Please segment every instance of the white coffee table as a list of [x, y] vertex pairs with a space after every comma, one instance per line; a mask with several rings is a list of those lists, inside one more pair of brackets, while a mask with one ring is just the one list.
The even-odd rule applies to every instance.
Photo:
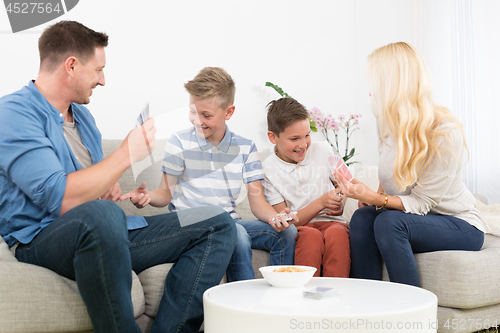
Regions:
[[419, 332], [437, 332], [437, 297], [432, 293], [423, 289], [395, 283], [357, 279], [325, 278], [313, 278], [305, 287], [325, 286], [335, 288], [338, 294], [320, 299], [305, 298], [302, 292], [304, 288], [288, 289], [271, 287], [264, 279], [251, 280], [222, 284], [209, 289], [204, 294], [204, 333], [250, 333], [317, 332]]

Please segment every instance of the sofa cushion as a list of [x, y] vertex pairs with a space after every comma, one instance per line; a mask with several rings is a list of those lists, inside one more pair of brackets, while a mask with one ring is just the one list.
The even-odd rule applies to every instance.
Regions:
[[[437, 315], [438, 325], [438, 333], [454, 333], [477, 332], [489, 332], [482, 330], [495, 326], [500, 325], [500, 320], [499, 316], [500, 310], [500, 304], [470, 309], [458, 309], [439, 306]], [[498, 332], [497, 330], [493, 330], [490, 332]]]
[[5, 242], [1, 236], [0, 237], [0, 261], [10, 261], [17, 262], [17, 260], [14, 255], [13, 255], [9, 249], [8, 245]]
[[263, 277], [259, 269], [261, 267], [270, 265], [270, 259], [269, 252], [263, 250], [259, 250], [253, 249], [252, 252], [252, 265], [254, 269], [255, 274], [255, 278], [260, 279], [258, 278], [263, 278]]
[[[0, 302], [0, 327], [8, 327], [10, 332], [73, 332], [91, 330], [92, 326], [84, 303], [78, 291], [76, 282], [63, 277], [46, 268], [19, 262], [9, 262], [5, 261], [1, 263], [0, 286], [0, 296], [5, 301]], [[133, 273], [132, 300], [134, 307], [134, 314], [137, 319], [144, 311], [144, 294], [137, 275]]]
[[170, 264], [165, 264], [154, 266], [141, 272], [138, 276], [144, 292], [145, 300], [145, 314], [152, 318], [156, 317], [160, 301], [164, 291], [164, 286], [166, 277], [173, 264], [169, 263]]

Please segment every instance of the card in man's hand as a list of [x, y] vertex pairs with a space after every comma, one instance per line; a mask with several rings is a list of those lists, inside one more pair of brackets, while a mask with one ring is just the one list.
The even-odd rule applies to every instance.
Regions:
[[[147, 102], [136, 121], [136, 127], [142, 126], [147, 120], [149, 117], [149, 102]], [[147, 147], [149, 154], [151, 162], [151, 164], [154, 164], [154, 160], [152, 155], [152, 152], [149, 146], [149, 144]], [[144, 135], [146, 135], [145, 133], [144, 131]]]
[[139, 116], [136, 121], [136, 127], [141, 126], [143, 125], [145, 121], [149, 118], [149, 101], [142, 110]]
[[350, 172], [347, 167], [342, 158], [335, 156], [329, 156], [328, 158], [329, 164], [332, 172], [332, 174], [334, 170], [338, 170], [348, 181], [350, 181], [354, 178]]

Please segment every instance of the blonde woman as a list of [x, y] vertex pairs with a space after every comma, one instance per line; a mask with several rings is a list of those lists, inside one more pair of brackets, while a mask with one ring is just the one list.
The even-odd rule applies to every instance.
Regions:
[[375, 50], [369, 57], [369, 76], [371, 107], [377, 119], [380, 140], [379, 173], [379, 190], [375, 192], [355, 179], [349, 182], [338, 172], [333, 173], [346, 196], [359, 200], [359, 208], [354, 214], [350, 223], [350, 239], [352, 268], [351, 275], [356, 278], [381, 279], [381, 259], [385, 262], [391, 281], [419, 286], [419, 277], [413, 253], [418, 253], [445, 250], [461, 250], [478, 251], [482, 246], [487, 228], [476, 207], [474, 197], [464, 184], [462, 178], [462, 167], [468, 155], [462, 127], [455, 117], [445, 108], [435, 105], [431, 97], [431, 84], [428, 69], [420, 53], [407, 43], [399, 42]]

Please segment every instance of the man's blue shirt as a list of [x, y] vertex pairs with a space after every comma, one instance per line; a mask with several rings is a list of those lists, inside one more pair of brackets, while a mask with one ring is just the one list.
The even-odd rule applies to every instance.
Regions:
[[[42, 229], [59, 216], [63, 197], [65, 192], [67, 175], [82, 168], [64, 137], [63, 130], [64, 119], [61, 113], [49, 103], [34, 84], [30, 83], [17, 92], [0, 98], [0, 234], [10, 247], [18, 241], [22, 243], [29, 243]], [[88, 109], [78, 104], [72, 103], [71, 110], [83, 143], [90, 153], [93, 163], [99, 163], [103, 158], [100, 133]]]

